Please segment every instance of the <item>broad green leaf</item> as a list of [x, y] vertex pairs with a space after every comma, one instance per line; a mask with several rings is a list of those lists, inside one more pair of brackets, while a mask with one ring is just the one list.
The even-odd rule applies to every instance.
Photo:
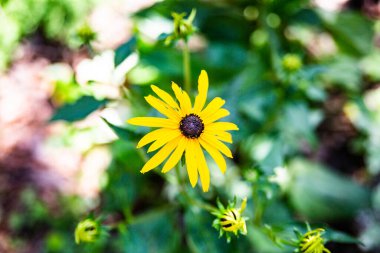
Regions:
[[226, 236], [219, 237], [219, 231], [212, 227], [212, 223], [214, 218], [211, 214], [200, 210], [194, 210], [188, 209], [185, 214], [185, 220], [187, 241], [190, 249], [193, 253], [216, 252], [220, 253], [239, 252], [249, 252], [245, 247], [247, 247], [246, 240], [245, 236], [240, 235], [238, 239], [233, 235], [229, 244], [226, 241]]
[[166, 253], [175, 252], [179, 245], [180, 239], [180, 231], [176, 229], [178, 228], [176, 223], [178, 215], [176, 211], [168, 209], [162, 210], [154, 210], [148, 213], [140, 215], [129, 224], [127, 233], [126, 234], [124, 240], [125, 245], [124, 252], [145, 253]]
[[96, 110], [105, 105], [108, 101], [106, 100], [97, 100], [93, 97], [89, 96], [84, 96], [75, 102], [71, 104], [66, 104], [59, 108], [57, 110], [50, 120], [51, 121], [55, 121], [62, 120], [66, 121], [71, 122], [77, 121], [83, 119]]
[[132, 52], [136, 49], [137, 41], [136, 37], [132, 37], [130, 40], [120, 46], [115, 50], [115, 54], [114, 61], [115, 66], [117, 66], [123, 62]]
[[331, 12], [319, 12], [321, 18], [323, 23], [326, 28], [332, 35], [340, 48], [344, 50], [347, 53], [355, 55], [363, 55], [369, 53], [372, 47], [373, 31], [371, 22], [365, 16], [355, 12], [347, 12], [339, 12], [335, 13]]
[[137, 140], [140, 136], [132, 131], [128, 129], [124, 128], [114, 125], [108, 121], [104, 118], [102, 118], [104, 121], [113, 131], [119, 138], [126, 141], [130, 141]]
[[308, 220], [315, 221], [321, 221], [336, 220], [353, 217], [359, 210], [369, 207], [369, 190], [350, 179], [329, 170], [320, 165], [301, 159], [294, 159], [289, 165], [289, 169], [292, 176], [288, 193], [291, 204], [296, 211]]
[[331, 85], [335, 85], [342, 88], [347, 91], [356, 91], [360, 90], [361, 80], [361, 73], [358, 64], [357, 60], [353, 58], [344, 56], [338, 56], [326, 64], [327, 68], [325, 72], [321, 75], [324, 81]]
[[281, 166], [283, 166], [284, 158], [284, 148], [283, 144], [279, 141], [274, 141], [270, 150], [268, 154], [263, 160], [259, 161], [260, 168], [264, 171], [264, 173], [268, 175], [273, 174], [274, 167], [275, 168]]
[[280, 252], [284, 253], [288, 253], [293, 252], [294, 249], [293, 249], [289, 247], [278, 247], [272, 239], [270, 234], [268, 234], [268, 228], [259, 226], [253, 225], [249, 222], [247, 225], [248, 232], [247, 237], [252, 246], [255, 250], [254, 252], [276, 253]]
[[378, 50], [375, 51], [368, 55], [360, 62], [360, 66], [364, 73], [373, 81], [380, 81], [380, 63], [379, 65], [380, 59], [380, 51]]
[[330, 241], [342, 243], [361, 243], [360, 240], [352, 236], [345, 233], [328, 228], [325, 232], [323, 237]]

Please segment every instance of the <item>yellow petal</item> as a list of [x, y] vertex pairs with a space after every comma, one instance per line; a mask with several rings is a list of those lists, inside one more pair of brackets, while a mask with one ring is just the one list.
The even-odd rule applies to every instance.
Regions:
[[177, 137], [179, 138], [174, 139], [166, 144], [163, 148], [158, 151], [150, 160], [148, 160], [141, 170], [141, 173], [145, 173], [155, 168], [163, 162], [171, 153], [177, 145], [181, 137]]
[[202, 140], [206, 142], [210, 145], [217, 149], [222, 153], [227, 156], [227, 157], [232, 158], [232, 154], [229, 148], [215, 137], [211, 135], [207, 134], [202, 134], [200, 137]]
[[172, 97], [171, 95], [170, 95], [166, 92], [154, 85], [151, 85], [152, 90], [164, 101], [171, 107], [179, 110], [179, 106]]
[[185, 114], [181, 116], [183, 116], [187, 115], [191, 113], [191, 102], [189, 97], [187, 93], [181, 90], [181, 89], [176, 83], [172, 82], [172, 88], [178, 101], [179, 101], [181, 109], [184, 113]]
[[216, 97], [207, 105], [205, 109], [200, 112], [199, 116], [203, 119], [205, 119], [210, 115], [214, 113], [220, 109], [225, 103], [226, 102], [222, 99], [218, 97]]
[[170, 119], [166, 119], [153, 117], [134, 117], [136, 118], [132, 118], [127, 121], [129, 124], [141, 126], [152, 127], [162, 127], [174, 129], [177, 129], [179, 126], [178, 122], [176, 122]]
[[181, 119], [179, 113], [162, 101], [151, 95], [147, 96], [146, 95], [145, 99], [150, 105], [162, 114], [174, 120], [176, 120], [179, 122]]
[[200, 177], [202, 185], [202, 189], [205, 193], [206, 192], [209, 190], [210, 180], [210, 175], [209, 171], [204, 154], [202, 150], [198, 141], [195, 141], [194, 143], [196, 154], [196, 158], [198, 162], [198, 170]]
[[208, 124], [218, 120], [221, 118], [228, 116], [230, 114], [228, 110], [222, 108], [220, 109], [216, 112], [214, 114], [210, 115], [203, 120], [204, 125], [205, 124]]
[[246, 207], [247, 202], [247, 198], [245, 197], [242, 202], [241, 205], [240, 209], [240, 213], [243, 213]]
[[177, 146], [177, 147], [173, 153], [169, 158], [165, 164], [162, 170], [162, 173], [166, 173], [172, 169], [174, 167], [175, 167], [181, 158], [184, 151], [187, 145], [188, 140], [186, 137], [182, 137], [179, 142]]
[[205, 128], [204, 132], [205, 134], [209, 134], [214, 136], [219, 140], [229, 143], [231, 143], [233, 142], [231, 134], [225, 131], [223, 131], [215, 130], [211, 131], [206, 128]]
[[200, 113], [204, 106], [206, 101], [207, 97], [208, 88], [209, 84], [207, 72], [204, 70], [202, 70], [200, 76], [199, 74], [198, 83], [198, 94], [195, 99], [194, 109], [194, 113], [198, 114], [199, 113]]
[[235, 130], [239, 130], [239, 129], [235, 124], [228, 122], [213, 122], [215, 123], [211, 123], [205, 126], [205, 131], [222, 131]]
[[137, 147], [138, 148], [140, 148], [146, 145], [147, 144], [152, 142], [164, 136], [173, 131], [177, 131], [176, 130], [170, 129], [161, 128], [163, 129], [158, 129], [148, 133], [138, 142]]
[[148, 153], [156, 150], [161, 147], [165, 144], [177, 137], [181, 135], [181, 132], [178, 130], [171, 130], [173, 131], [168, 131], [165, 135], [161, 135], [149, 148], [147, 152], [149, 152]]
[[202, 146], [210, 155], [214, 160], [220, 169], [222, 173], [225, 173], [226, 169], [226, 163], [224, 158], [217, 149], [211, 146], [207, 143], [200, 139], [200, 143]]
[[195, 148], [194, 143], [196, 142], [193, 140], [188, 140], [187, 146], [186, 147], [185, 156], [186, 166], [190, 182], [193, 188], [196, 184], [198, 179], [197, 166], [198, 168], [198, 160], [196, 159]]

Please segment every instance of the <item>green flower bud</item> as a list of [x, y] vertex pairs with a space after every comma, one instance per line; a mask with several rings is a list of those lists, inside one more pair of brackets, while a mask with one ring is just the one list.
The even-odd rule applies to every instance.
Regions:
[[245, 210], [246, 206], [247, 199], [244, 198], [239, 209], [236, 206], [236, 200], [230, 202], [226, 208], [221, 204], [219, 200], [217, 201], [218, 209], [211, 213], [217, 217], [213, 223], [213, 227], [219, 230], [221, 237], [225, 232], [227, 239], [227, 241], [230, 242], [232, 232], [236, 236], [238, 236], [238, 233], [245, 235], [247, 234], [246, 223], [247, 218], [242, 216], [243, 211]]
[[185, 19], [186, 13], [172, 13], [172, 16], [174, 20], [174, 31], [170, 34], [168, 34], [165, 40], [166, 45], [170, 44], [174, 41], [176, 41], [180, 39], [184, 39], [186, 41], [188, 40], [189, 36], [191, 36], [196, 30], [192, 23], [194, 20], [196, 14], [196, 10], [194, 9], [193, 8], [190, 14], [187, 19]]
[[282, 62], [282, 64], [284, 69], [289, 72], [293, 72], [299, 70], [302, 66], [302, 62], [299, 56], [295, 54], [287, 54], [283, 57]]
[[90, 242], [95, 242], [99, 237], [101, 233], [101, 227], [98, 221], [96, 221], [91, 218], [88, 218], [84, 220], [80, 222], [79, 222], [75, 230], [75, 241], [78, 245], [81, 242], [92, 243]]
[[97, 35], [89, 25], [86, 21], [77, 31], [76, 34], [77, 38], [78, 37], [82, 44], [88, 44], [95, 40]]

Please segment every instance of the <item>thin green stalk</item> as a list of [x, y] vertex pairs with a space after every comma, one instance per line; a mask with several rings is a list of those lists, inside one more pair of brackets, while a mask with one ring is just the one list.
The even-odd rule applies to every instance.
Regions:
[[185, 90], [189, 95], [191, 91], [191, 68], [190, 57], [190, 53], [187, 41], [185, 40], [184, 39], [183, 54], [183, 66], [184, 80], [184, 84]]
[[262, 221], [262, 217], [264, 210], [264, 208], [262, 200], [260, 198], [258, 190], [257, 184], [254, 184], [252, 192], [252, 197], [254, 204], [254, 214], [253, 223], [256, 225], [260, 225]]

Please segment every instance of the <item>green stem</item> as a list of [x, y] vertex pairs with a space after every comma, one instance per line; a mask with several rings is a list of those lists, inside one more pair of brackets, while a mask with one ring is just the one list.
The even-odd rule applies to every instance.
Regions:
[[189, 205], [193, 205], [210, 212], [212, 212], [218, 210], [214, 207], [202, 201], [198, 200], [194, 198], [187, 192], [185, 182], [181, 176], [179, 165], [178, 164], [175, 168], [176, 174], [180, 187], [180, 191], [183, 196], [187, 201], [188, 206]]
[[259, 195], [257, 184], [254, 184], [252, 192], [252, 197], [254, 204], [254, 214], [253, 223], [256, 225], [260, 225], [262, 221], [262, 216], [264, 211], [264, 207]]
[[186, 40], [182, 40], [184, 41], [183, 52], [183, 66], [184, 80], [184, 84], [185, 90], [189, 95], [191, 91], [191, 68], [190, 57], [190, 53], [187, 41]]

